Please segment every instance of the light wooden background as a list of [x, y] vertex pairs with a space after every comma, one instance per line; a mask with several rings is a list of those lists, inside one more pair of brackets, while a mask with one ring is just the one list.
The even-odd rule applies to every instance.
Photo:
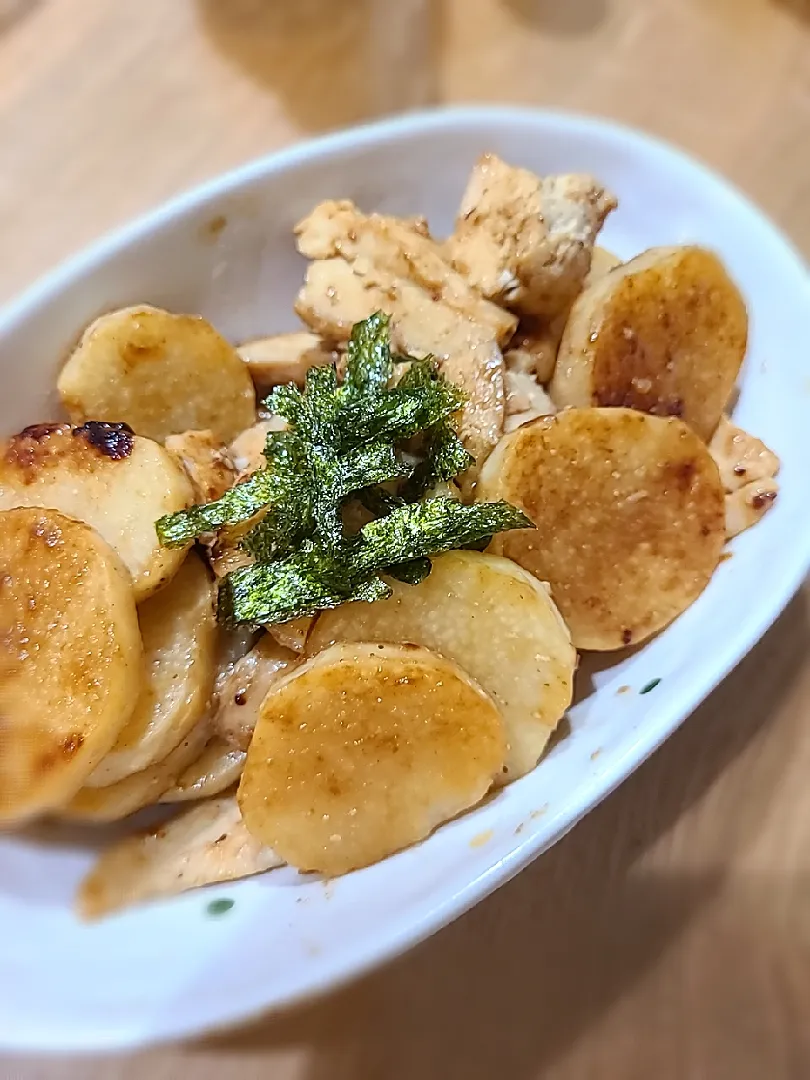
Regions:
[[[186, 1073], [202, 1080], [455, 1080], [727, 1080], [810, 1078], [810, 685], [808, 599], [806, 592], [720, 690], [649, 763], [554, 850], [463, 919], [385, 970], [328, 1000], [228, 1037], [124, 1059], [69, 1061], [0, 1059], [1, 1080], [171, 1080]], [[0, 301], [102, 231], [203, 178], [300, 137], [388, 110], [430, 101], [501, 101], [563, 106], [615, 116], [673, 139], [707, 159], [752, 194], [810, 254], [810, 0], [195, 0], [0, 0]]]

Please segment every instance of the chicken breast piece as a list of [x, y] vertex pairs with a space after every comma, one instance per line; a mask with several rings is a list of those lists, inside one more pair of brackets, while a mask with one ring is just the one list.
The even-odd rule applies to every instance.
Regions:
[[256, 724], [260, 705], [273, 684], [297, 664], [300, 658], [297, 654], [281, 645], [271, 635], [265, 635], [246, 655], [236, 662], [230, 674], [221, 681], [217, 688], [218, 704], [213, 717], [214, 731], [226, 742], [236, 749], [247, 750]]
[[440, 361], [445, 376], [464, 390], [468, 398], [460, 423], [460, 435], [480, 467], [503, 432], [503, 359], [499, 345], [513, 334], [516, 319], [481, 298], [448, 266], [435, 242], [410, 223], [376, 215], [364, 216], [350, 203], [325, 203], [297, 226], [300, 251], [317, 259], [310, 266], [295, 306], [299, 315], [315, 332], [336, 341], [346, 341], [354, 324], [381, 309], [392, 316], [392, 342], [395, 348], [415, 356], [435, 355]]
[[440, 301], [469, 318], [485, 330], [500, 344], [504, 344], [514, 331], [514, 318], [500, 307], [484, 299], [462, 275], [453, 270], [438, 243], [412, 222], [380, 214], [364, 215], [350, 200], [324, 201], [295, 227], [299, 251], [307, 257], [320, 260], [339, 257], [356, 266], [356, 273], [374, 279], [384, 286], [393, 279], [411, 283], [425, 290], [433, 301]]
[[192, 430], [179, 434], [167, 436], [164, 447], [180, 462], [191, 481], [197, 502], [205, 502], [217, 499], [233, 485], [236, 475], [233, 465], [225, 446], [210, 430]]
[[257, 391], [262, 395], [277, 385], [293, 382], [302, 386], [307, 372], [311, 367], [337, 362], [337, 353], [317, 335], [309, 332], [290, 332], [249, 341], [237, 347], [237, 352], [247, 365]]
[[80, 887], [77, 903], [79, 914], [87, 920], [97, 919], [138, 903], [179, 894], [195, 887], [247, 877], [283, 865], [278, 856], [247, 833], [235, 797], [223, 797], [204, 802], [162, 825], [140, 835], [124, 839], [103, 853]]
[[780, 468], [779, 458], [759, 439], [738, 427], [723, 416], [709, 444], [709, 450], [717, 465], [726, 493], [726, 532], [729, 540], [757, 523], [772, 506], [778, 495], [779, 487], [776, 478]]
[[519, 427], [541, 416], [552, 415], [557, 411], [550, 397], [531, 374], [507, 370], [505, 374], [506, 401], [505, 408], [505, 432], [509, 433]]
[[474, 168], [463, 197], [454, 233], [444, 247], [454, 267], [484, 296], [517, 311], [551, 317], [566, 309], [580, 290], [589, 271], [595, 239], [608, 214], [617, 206], [617, 199], [588, 175], [538, 176], [525, 169], [510, 166], [493, 154], [484, 154]]
[[517, 329], [504, 354], [504, 360], [507, 371], [511, 370], [519, 373], [532, 375], [539, 384], [547, 383], [553, 374], [568, 312], [550, 319], [532, 316], [524, 316], [520, 321]]
[[727, 417], [723, 416], [709, 444], [709, 450], [717, 465], [726, 491], [732, 492], [746, 486], [753, 481], [772, 480], [778, 474], [780, 466], [779, 458], [759, 439], [733, 424]]
[[237, 475], [237, 482], [244, 480], [266, 464], [264, 450], [268, 434], [272, 432], [286, 430], [287, 424], [283, 418], [275, 416], [267, 420], [260, 421], [244, 431], [233, 441], [227, 450]]

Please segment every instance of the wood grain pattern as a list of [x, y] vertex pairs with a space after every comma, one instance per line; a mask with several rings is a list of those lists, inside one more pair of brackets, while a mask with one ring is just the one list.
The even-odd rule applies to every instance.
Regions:
[[[0, 1060], [2, 1080], [169, 1080], [189, 1072], [201, 1080], [410, 1080], [491, 1080], [614, 1080], [800, 1080], [810, 1074], [810, 856], [809, 597], [806, 591], [734, 674], [655, 757], [557, 847], [474, 911], [393, 965], [326, 1001], [225, 1037], [118, 1060]], [[0, 236], [0, 300], [109, 227], [210, 175], [309, 133], [429, 100], [493, 100], [562, 106], [612, 115], [669, 137], [710, 161], [755, 197], [810, 255], [810, 3], [806, 0], [424, 0], [171, 0], [0, 0]], [[396, 34], [384, 37], [395, 6]]]

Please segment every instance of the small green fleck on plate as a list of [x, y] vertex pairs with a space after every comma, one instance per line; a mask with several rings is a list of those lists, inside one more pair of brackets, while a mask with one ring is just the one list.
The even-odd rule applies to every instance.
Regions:
[[210, 902], [207, 906], [207, 914], [214, 917], [218, 917], [230, 911], [234, 906], [234, 901], [231, 899], [217, 899]]
[[655, 678], [649, 682], [640, 690], [640, 694], [646, 694], [653, 690], [660, 684], [661, 680], [660, 678]]

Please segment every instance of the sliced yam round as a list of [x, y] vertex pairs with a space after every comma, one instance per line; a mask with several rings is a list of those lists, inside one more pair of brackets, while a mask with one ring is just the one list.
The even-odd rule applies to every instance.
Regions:
[[502, 780], [509, 781], [532, 769], [571, 700], [576, 657], [568, 631], [545, 586], [511, 560], [476, 552], [454, 551], [434, 558], [432, 573], [416, 587], [391, 580], [392, 597], [372, 604], [356, 602], [319, 615], [306, 646], [310, 656], [337, 642], [363, 641], [418, 644], [454, 661], [479, 683], [502, 712], [508, 746]]
[[657, 415], [681, 417], [706, 441], [711, 437], [731, 393], [745, 355], [747, 340], [747, 315], [744, 300], [716, 255], [698, 247], [654, 248], [602, 276], [582, 292], [574, 304], [562, 340], [549, 392], [558, 407], [615, 406], [632, 408]]
[[191, 430], [209, 429], [225, 443], [255, 422], [255, 394], [250, 374], [234, 348], [202, 317], [172, 313], [150, 306], [138, 306], [107, 313], [89, 326], [59, 375], [57, 386], [62, 402], [74, 424], [98, 417], [128, 423], [137, 433], [162, 442], [167, 436]]
[[114, 552], [93, 529], [52, 509], [18, 508], [0, 513], [0, 784], [0, 824], [25, 820], [70, 800], [115, 741], [132, 712], [142, 684], [141, 642], [130, 577]]
[[160, 444], [132, 433], [125, 425], [91, 422], [75, 429], [66, 424], [37, 424], [0, 443], [0, 511], [18, 506], [54, 507], [69, 516], [88, 523], [114, 549], [130, 573], [137, 602], [153, 594], [173, 577], [185, 558], [186, 549], [165, 549], [159, 543], [154, 526], [157, 518], [193, 504], [194, 496], [190, 481], [179, 464]]
[[59, 816], [71, 821], [91, 823], [117, 821], [158, 802], [164, 793], [174, 786], [180, 776], [201, 754], [210, 737], [210, 723], [202, 721], [162, 760], [109, 786], [96, 788], [84, 787], [75, 794], [73, 798], [58, 810]]
[[97, 919], [133, 905], [180, 894], [192, 888], [244, 878], [282, 865], [281, 860], [271, 851], [263, 847], [245, 829], [235, 797], [217, 799], [189, 809], [177, 817], [142, 834], [122, 840], [103, 853], [80, 887], [77, 903], [79, 914], [87, 920]]
[[133, 714], [110, 751], [85, 782], [87, 787], [106, 787], [163, 759], [179, 744], [208, 711], [215, 678], [218, 630], [215, 613], [215, 590], [207, 569], [195, 554], [191, 553], [171, 583], [158, 594], [141, 605], [138, 613], [145, 659], [145, 681]]
[[339, 644], [325, 650], [278, 683], [264, 699], [238, 793], [243, 820], [251, 835], [299, 870], [335, 875], [373, 863], [427, 836], [433, 829], [481, 800], [504, 765], [505, 743], [503, 724], [498, 708], [483, 690], [453, 662], [418, 646]]
[[485, 466], [478, 496], [484, 499], [505, 499], [521, 508], [536, 525], [536, 530], [522, 530], [496, 537], [491, 548], [515, 561], [548, 584], [577, 649], [610, 650], [638, 643], [668, 624], [697, 598], [709, 581], [721, 555], [725, 534], [723, 489], [716, 466], [705, 444], [683, 422], [619, 408], [611, 409], [572, 409], [522, 427], [504, 439]]
[[222, 793], [237, 783], [242, 774], [246, 758], [246, 751], [235, 748], [220, 737], [216, 735], [207, 745], [198, 759], [191, 764], [178, 778], [175, 784], [161, 796], [161, 803], [175, 803], [200, 800]]
[[217, 689], [218, 704], [213, 717], [213, 728], [233, 749], [246, 750], [250, 742], [258, 717], [262, 701], [273, 685], [292, 669], [300, 661], [298, 655], [280, 644], [271, 635], [264, 635], [250, 651], [235, 663], [230, 674], [220, 680]]

